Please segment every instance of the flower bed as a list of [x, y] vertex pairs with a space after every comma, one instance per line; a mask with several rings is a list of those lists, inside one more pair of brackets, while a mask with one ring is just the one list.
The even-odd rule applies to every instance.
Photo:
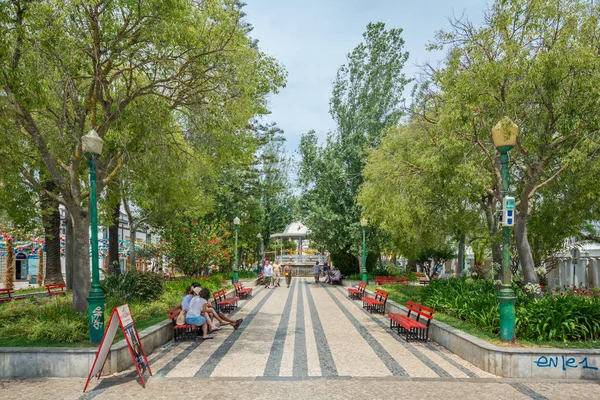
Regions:
[[[571, 342], [588, 343], [593, 346], [600, 341], [600, 297], [592, 294], [587, 295], [568, 293], [549, 294], [539, 299], [531, 299], [519, 288], [515, 286], [514, 289], [517, 295], [516, 312], [516, 329], [517, 339], [543, 344], [542, 342], [561, 342], [565, 344]], [[469, 278], [463, 279], [434, 280], [427, 286], [418, 291], [414, 289], [407, 293], [408, 287], [392, 286], [390, 298], [398, 297], [401, 303], [406, 298], [423, 303], [437, 311], [480, 328], [489, 334], [497, 335], [499, 330], [499, 314], [496, 288], [492, 280], [474, 280]]]

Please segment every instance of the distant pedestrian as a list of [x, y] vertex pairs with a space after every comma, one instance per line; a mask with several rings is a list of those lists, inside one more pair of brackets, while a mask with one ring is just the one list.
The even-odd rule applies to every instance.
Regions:
[[315, 281], [315, 283], [319, 283], [320, 269], [319, 263], [317, 260], [313, 268], [313, 273]]
[[276, 259], [273, 266], [273, 275], [274, 279], [273, 286], [276, 287], [280, 286], [281, 270], [281, 268], [279, 263]]
[[271, 284], [272, 279], [273, 275], [273, 268], [269, 263], [269, 261], [266, 261], [264, 268], [264, 272], [263, 279], [265, 284], [265, 288], [269, 288]]
[[286, 282], [287, 287], [289, 288], [291, 283], [292, 273], [293, 273], [292, 268], [289, 262], [288, 261], [285, 265], [284, 270], [284, 274]]

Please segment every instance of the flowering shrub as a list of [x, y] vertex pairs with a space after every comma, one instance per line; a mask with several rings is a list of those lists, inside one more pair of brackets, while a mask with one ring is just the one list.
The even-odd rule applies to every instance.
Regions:
[[539, 284], [526, 283], [523, 288], [526, 293], [531, 294], [537, 294], [541, 293], [541, 288]]
[[164, 231], [163, 235], [167, 242], [165, 249], [169, 257], [174, 260], [176, 267], [188, 275], [199, 275], [202, 268], [213, 264], [219, 267], [230, 267], [232, 262], [233, 246], [231, 242], [231, 233], [227, 224], [223, 223], [218, 224], [208, 225], [194, 221], [179, 221]]

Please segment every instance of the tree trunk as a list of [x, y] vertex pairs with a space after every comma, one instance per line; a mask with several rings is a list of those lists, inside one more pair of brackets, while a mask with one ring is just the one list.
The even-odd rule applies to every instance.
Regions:
[[464, 269], [465, 261], [465, 248], [466, 236], [465, 234], [461, 234], [459, 239], [458, 256], [456, 271], [456, 277], [460, 277], [461, 276]]
[[530, 245], [528, 241], [527, 228], [527, 220], [528, 214], [520, 212], [516, 214], [514, 231], [517, 251], [519, 257], [520, 265], [522, 269], [525, 283], [532, 283], [536, 284], [539, 283], [537, 275], [535, 271], [535, 267]]
[[124, 208], [128, 217], [128, 221], [130, 234], [130, 243], [129, 252], [130, 250], [129, 259], [129, 265], [135, 268], [136, 265], [135, 246], [136, 235], [137, 227], [134, 221], [134, 218], [130, 208], [127, 200], [123, 199]]
[[[498, 265], [502, 265], [502, 256], [501, 237], [499, 233], [497, 216], [496, 199], [493, 195], [489, 194], [482, 198], [482, 202], [481, 203], [486, 216], [486, 223], [490, 237], [492, 241], [491, 249], [492, 251], [492, 262]], [[495, 279], [501, 280], [501, 270], [498, 270]]]
[[65, 226], [66, 230], [65, 249], [65, 260], [66, 282], [66, 289], [72, 291], [73, 289], [73, 272], [74, 268], [73, 253], [73, 224], [72, 219], [68, 210], [65, 210]]
[[135, 224], [133, 224], [131, 218], [129, 222], [130, 231], [130, 235], [129, 256], [129, 263], [134, 269], [136, 266], [135, 243], [136, 239], [136, 232], [137, 228]]
[[73, 232], [72, 244], [71, 248], [72, 252], [73, 270], [73, 306], [76, 311], [82, 312], [86, 312], [88, 307], [87, 298], [91, 285], [90, 256], [90, 236], [89, 232], [90, 224], [90, 217], [88, 212], [78, 207], [77, 212], [71, 212], [71, 216]]
[[41, 199], [42, 217], [44, 230], [46, 253], [46, 274], [44, 280], [45, 284], [55, 284], [64, 283], [61, 266], [61, 256], [60, 252], [61, 248], [60, 233], [60, 215], [58, 203], [48, 196], [45, 191], [52, 192], [56, 192], [56, 186], [53, 181], [47, 180], [44, 185], [44, 189], [41, 194]]
[[[111, 224], [108, 229], [109, 237], [108, 261], [110, 265], [114, 265], [115, 260], [119, 264], [119, 236], [120, 214], [120, 202], [113, 207], [112, 213]], [[114, 269], [116, 274], [120, 274], [120, 267]]]

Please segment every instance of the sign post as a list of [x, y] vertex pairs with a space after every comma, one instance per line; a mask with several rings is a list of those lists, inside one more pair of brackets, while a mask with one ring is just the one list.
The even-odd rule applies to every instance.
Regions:
[[92, 376], [100, 377], [109, 351], [118, 327], [120, 326], [125, 338], [137, 372], [141, 380], [142, 386], [145, 387], [144, 374], [146, 370], [152, 375], [151, 369], [145, 353], [131, 314], [129, 307], [125, 304], [113, 309], [106, 331], [105, 331], [97, 353], [83, 390], [85, 392]]

